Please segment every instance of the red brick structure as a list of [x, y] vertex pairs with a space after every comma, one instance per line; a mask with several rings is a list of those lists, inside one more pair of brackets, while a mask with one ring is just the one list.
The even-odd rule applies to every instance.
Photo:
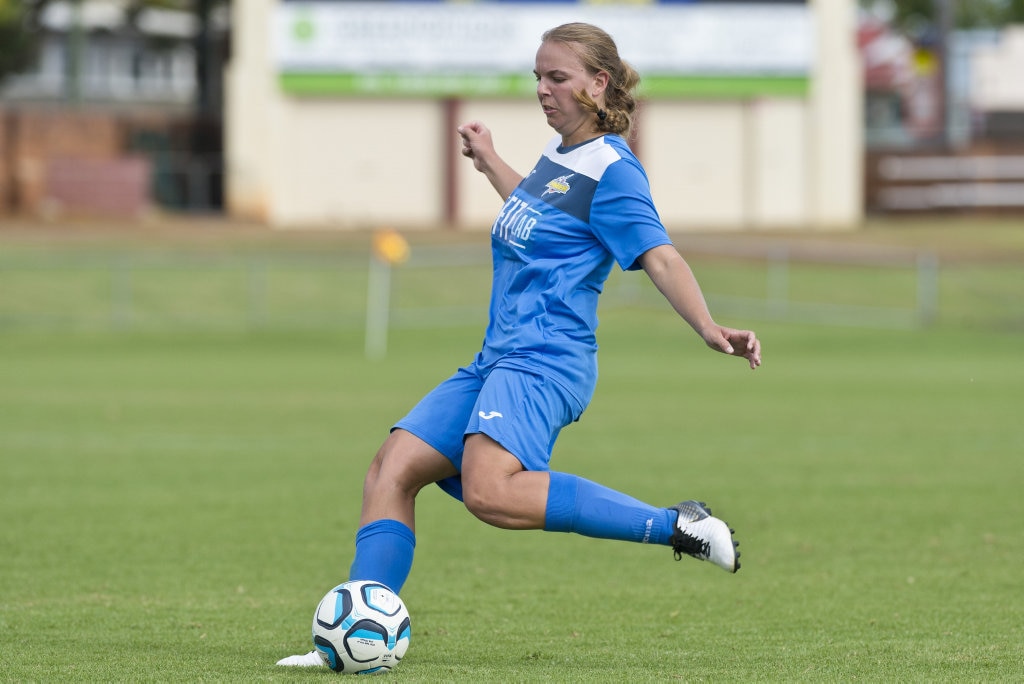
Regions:
[[165, 115], [132, 114], [53, 107], [21, 107], [0, 110], [0, 214], [137, 217], [151, 206], [151, 165], [149, 159], [131, 149], [133, 134], [139, 131], [170, 130], [175, 124]]

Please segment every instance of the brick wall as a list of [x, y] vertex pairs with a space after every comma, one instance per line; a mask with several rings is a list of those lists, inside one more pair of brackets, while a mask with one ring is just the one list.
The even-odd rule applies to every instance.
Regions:
[[9, 171], [10, 163], [8, 159], [8, 148], [7, 133], [8, 115], [5, 109], [0, 105], [0, 217], [10, 213], [11, 207], [11, 189], [9, 177]]
[[43, 201], [48, 212], [66, 215], [114, 216], [130, 218], [137, 218], [144, 214], [149, 206], [149, 185], [151, 170], [149, 162], [145, 157], [133, 156], [102, 159], [52, 158], [47, 161], [45, 171], [46, 178]]
[[129, 150], [132, 131], [169, 129], [173, 124], [169, 117], [158, 115], [136, 115], [99, 111], [80, 111], [49, 107], [26, 107], [0, 112], [0, 173], [0, 214], [54, 215], [137, 216], [150, 205], [150, 168], [148, 160]]

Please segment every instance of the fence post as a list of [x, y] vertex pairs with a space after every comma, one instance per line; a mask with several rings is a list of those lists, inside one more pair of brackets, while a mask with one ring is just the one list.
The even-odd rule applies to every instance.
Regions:
[[267, 298], [268, 294], [267, 275], [268, 268], [266, 258], [250, 260], [248, 266], [249, 316], [249, 323], [250, 327], [260, 328], [265, 326], [267, 322]]
[[932, 324], [937, 320], [939, 309], [939, 259], [935, 254], [929, 253], [918, 254], [917, 263], [917, 302], [918, 320], [924, 327]]
[[393, 229], [379, 229], [373, 234], [372, 246], [370, 254], [365, 351], [367, 357], [371, 359], [380, 359], [386, 355], [390, 312], [390, 299], [393, 267], [408, 260], [410, 253], [409, 245], [402, 235]]
[[380, 359], [386, 355], [388, 337], [391, 279], [391, 265], [371, 253], [369, 260], [369, 268], [366, 315], [365, 352], [367, 359]]
[[132, 267], [129, 257], [123, 256], [114, 261], [111, 268], [111, 322], [114, 329], [125, 329], [131, 326], [132, 312], [133, 286]]
[[788, 310], [789, 294], [789, 257], [787, 248], [782, 246], [771, 249], [768, 258], [767, 289], [768, 309], [772, 316], [781, 318], [785, 316]]

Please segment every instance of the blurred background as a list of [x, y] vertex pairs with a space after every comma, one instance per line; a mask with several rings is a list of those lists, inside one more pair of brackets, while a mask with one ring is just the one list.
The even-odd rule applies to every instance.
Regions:
[[231, 21], [227, 2], [119, 2], [84, 0], [69, 2], [3, 0], [0, 4], [0, 213], [11, 216], [56, 218], [64, 214], [133, 219], [152, 209], [169, 212], [222, 212], [224, 208], [223, 83], [221, 75], [230, 55]]
[[1024, 0], [534, 1], [0, 0], [0, 681], [246, 680], [276, 678], [276, 659], [308, 649], [310, 610], [348, 565], [364, 467], [397, 415], [479, 348], [491, 279], [489, 228], [502, 200], [459, 153], [458, 123], [480, 118], [511, 165], [526, 172], [552, 135], [537, 104], [532, 62], [543, 30], [578, 19], [606, 27], [644, 78], [633, 146], [649, 173], [655, 203], [720, 323], [758, 330], [766, 364], [753, 375], [740, 363], [706, 352], [645, 275], [612, 270], [601, 301], [601, 386], [584, 419], [558, 440], [558, 465], [649, 501], [664, 501], [681, 477], [742, 530], [744, 569], [738, 584], [712, 568], [685, 568], [614, 544], [593, 554], [590, 540], [562, 535], [509, 535], [479, 524], [434, 487], [418, 499], [417, 565], [407, 598], [419, 635], [401, 681], [1024, 681], [1020, 566], [1024, 560], [1024, 432], [1019, 428], [1024, 369]]
[[[461, 156], [456, 126], [475, 118], [491, 127], [499, 150], [516, 169], [528, 169], [552, 133], [538, 110], [532, 68], [541, 32], [564, 21], [588, 21], [606, 27], [644, 78], [632, 145], [648, 170], [659, 211], [670, 232], [685, 233], [685, 252], [699, 268], [709, 301], [725, 315], [907, 327], [938, 322], [1020, 328], [1019, 264], [1024, 243], [1024, 0], [713, 0], [625, 2], [172, 0], [0, 0], [0, 324], [7, 326], [217, 328], [366, 326], [375, 354], [383, 353], [380, 326], [476, 320], [485, 307], [476, 295], [487, 283], [487, 231], [498, 205], [490, 185]], [[383, 228], [398, 230], [415, 243], [409, 263], [374, 266], [370, 235]], [[612, 280], [610, 300], [634, 304], [645, 293]], [[473, 285], [452, 285], [456, 266]]]
[[540, 29], [578, 17], [602, 24], [618, 39], [623, 56], [636, 62], [647, 84], [634, 144], [648, 168], [666, 222], [673, 230], [857, 228], [867, 216], [933, 212], [1017, 212], [1024, 203], [1024, 0], [883, 0], [599, 3], [457, 2], [378, 3], [202, 0], [0, 0], [0, 219], [77, 217], [138, 218], [157, 214], [222, 216], [282, 227], [311, 226], [351, 229], [371, 226], [487, 228], [494, 208], [485, 186], [458, 162], [454, 125], [469, 117], [487, 120], [514, 163], [529, 164], [549, 134], [535, 108], [529, 72]]

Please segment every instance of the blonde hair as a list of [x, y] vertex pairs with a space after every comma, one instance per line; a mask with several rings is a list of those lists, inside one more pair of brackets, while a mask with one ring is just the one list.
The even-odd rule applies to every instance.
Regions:
[[561, 25], [545, 32], [542, 37], [542, 43], [551, 41], [565, 44], [577, 55], [589, 73], [595, 74], [602, 70], [610, 76], [605, 92], [605, 118], [599, 116], [599, 106], [585, 90], [574, 93], [574, 97], [584, 108], [595, 115], [597, 129], [603, 132], [615, 133], [628, 138], [632, 128], [637, 105], [634, 93], [640, 82], [640, 76], [629, 64], [620, 58], [615, 42], [607, 32], [591, 24], [576, 22]]

